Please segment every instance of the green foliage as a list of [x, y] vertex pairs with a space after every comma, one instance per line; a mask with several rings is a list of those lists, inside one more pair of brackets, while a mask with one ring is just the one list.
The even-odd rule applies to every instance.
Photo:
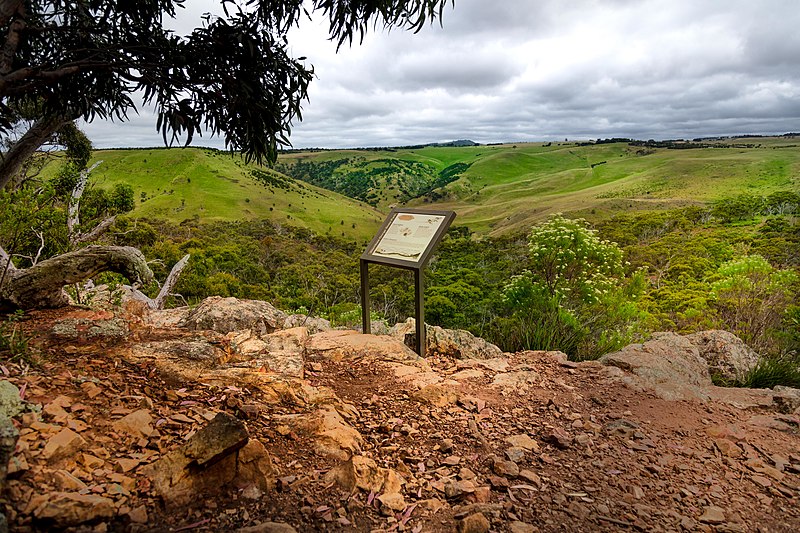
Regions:
[[717, 280], [711, 284], [711, 293], [713, 304], [726, 328], [736, 334], [758, 351], [762, 353], [773, 353], [777, 351], [775, 334], [780, 328], [798, 281], [798, 275], [793, 271], [776, 269], [760, 255], [751, 255], [736, 258], [721, 265], [717, 271]]
[[4, 319], [0, 320], [0, 354], [8, 353], [11, 361], [18, 360], [22, 360], [29, 363], [32, 362], [29, 346], [29, 339], [23, 331], [19, 323], [24, 317], [24, 312], [20, 310], [11, 315], [7, 315]]
[[773, 357], [762, 358], [757, 365], [742, 378], [742, 380], [732, 385], [750, 388], [763, 388], [770, 389], [778, 385], [786, 386], [796, 388], [800, 388], [800, 360], [795, 356]]
[[567, 219], [560, 215], [555, 215], [531, 230], [529, 241], [528, 270], [506, 285], [504, 293], [507, 304], [512, 311], [510, 327], [519, 331], [510, 331], [524, 349], [560, 349], [575, 359], [595, 358], [630, 341], [637, 332], [642, 317], [635, 303], [644, 290], [644, 278], [641, 273], [630, 279], [625, 280], [622, 251], [617, 245], [599, 238], [596, 231], [588, 228], [584, 221]]
[[229, 149], [243, 151], [247, 160], [274, 161], [279, 146], [289, 146], [288, 135], [292, 121], [299, 118], [313, 72], [303, 58], [290, 57], [287, 32], [304, 13], [320, 12], [329, 19], [329, 35], [341, 45], [365, 34], [368, 28], [378, 24], [418, 29], [427, 21], [441, 17], [446, 0], [359, 2], [357, 6], [342, 0], [315, 0], [306, 4], [292, 0], [225, 0], [223, 14], [203, 16], [188, 36], [176, 33], [170, 21], [184, 2], [176, 0], [69, 2], [48, 0], [25, 3], [25, 9], [5, 9], [0, 22], [10, 72], [4, 72], [4, 82], [0, 88], [0, 132], [9, 132], [16, 121], [11, 108], [34, 104], [39, 105], [38, 117], [95, 118], [124, 118], [137, 107], [130, 94], [141, 90], [144, 103], [154, 103], [158, 117], [157, 126], [168, 144], [183, 136], [188, 144], [201, 129], [223, 136]]

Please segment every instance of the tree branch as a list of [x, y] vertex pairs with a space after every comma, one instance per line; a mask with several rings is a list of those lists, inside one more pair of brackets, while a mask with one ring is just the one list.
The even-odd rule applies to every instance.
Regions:
[[79, 233], [70, 237], [70, 244], [75, 245], [94, 241], [108, 229], [116, 220], [116, 215], [107, 218], [101, 222], [90, 231], [86, 233]]
[[60, 307], [68, 304], [68, 298], [62, 287], [86, 280], [106, 271], [116, 272], [128, 278], [134, 285], [152, 280], [153, 275], [140, 251], [132, 247], [102, 246], [90, 246], [85, 248], [57, 256], [43, 261], [32, 267], [10, 271], [0, 286], [0, 308], [4, 305], [23, 309], [47, 307]]
[[71, 119], [61, 115], [43, 117], [36, 121], [24, 135], [6, 152], [2, 156], [0, 163], [0, 189], [4, 188], [20, 170], [27, 159], [51, 136], [62, 126]]
[[173, 267], [155, 299], [149, 297], [135, 287], [126, 286], [131, 292], [132, 297], [147, 304], [148, 308], [154, 310], [163, 309], [165, 301], [168, 296], [173, 295], [171, 292], [178, 280], [190, 257], [190, 254], [186, 254], [183, 258], [176, 263]]
[[21, 9], [19, 8], [24, 8], [23, 0], [0, 0], [0, 26], [3, 26], [7, 24], [13, 15], [14, 15]]
[[[104, 161], [100, 160], [89, 168], [81, 171], [77, 182], [72, 192], [68, 212], [67, 227], [71, 244], [77, 243], [75, 241], [81, 237], [76, 228], [80, 225], [79, 213], [80, 199], [81, 199], [88, 181], [89, 174], [99, 165]], [[76, 241], [79, 242], [86, 242], [84, 241]]]
[[5, 75], [12, 71], [13, 61], [17, 51], [20, 41], [20, 34], [25, 30], [26, 24], [24, 16], [24, 6], [19, 6], [20, 17], [15, 20], [10, 24], [4, 45], [0, 51], [0, 75]]

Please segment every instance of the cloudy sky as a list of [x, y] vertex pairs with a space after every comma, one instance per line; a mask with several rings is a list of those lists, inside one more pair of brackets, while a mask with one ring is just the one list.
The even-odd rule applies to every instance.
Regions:
[[[325, 21], [307, 21], [289, 35], [293, 55], [306, 56], [317, 72], [304, 111], [304, 121], [293, 128], [291, 139], [295, 147], [391, 146], [463, 139], [487, 142], [625, 137], [662, 139], [750, 133], [766, 134], [800, 131], [800, 4], [794, 0], [509, 0], [456, 0], [455, 9], [447, 8], [441, 27], [437, 24], [414, 34], [397, 29], [370, 33], [362, 44], [337, 50], [327, 38]], [[97, 147], [162, 145], [152, 113], [144, 108], [126, 124], [93, 123], [84, 127]], [[219, 4], [212, 0], [187, 0], [190, 7], [176, 26], [190, 28], [199, 21], [199, 14]], [[204, 136], [194, 144], [222, 147], [221, 139]]]

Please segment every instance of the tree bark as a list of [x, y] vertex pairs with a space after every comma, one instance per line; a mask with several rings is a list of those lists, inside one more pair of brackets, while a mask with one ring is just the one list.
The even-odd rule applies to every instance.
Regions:
[[168, 276], [155, 299], [150, 298], [146, 295], [134, 287], [130, 287], [131, 293], [135, 299], [145, 302], [149, 309], [158, 310], [163, 309], [167, 297], [171, 295], [172, 291], [178, 280], [190, 257], [190, 254], [186, 254], [183, 258], [176, 263]]
[[0, 308], [20, 308], [24, 309], [66, 306], [69, 301], [63, 287], [86, 280], [106, 271], [116, 272], [125, 276], [133, 285], [152, 280], [153, 275], [142, 254], [138, 249], [131, 247], [105, 246], [91, 246], [48, 259], [28, 268], [9, 270], [0, 286]]
[[62, 126], [72, 119], [62, 116], [48, 116], [38, 119], [25, 134], [6, 152], [0, 155], [0, 189], [4, 188], [18, 173], [24, 164], [44, 142], [48, 139]]

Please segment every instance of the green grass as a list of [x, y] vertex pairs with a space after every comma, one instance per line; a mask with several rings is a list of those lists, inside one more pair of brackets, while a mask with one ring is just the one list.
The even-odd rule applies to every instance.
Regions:
[[[377, 208], [301, 181], [285, 180], [287, 187], [265, 187], [250, 176], [251, 167], [235, 156], [207, 149], [102, 150], [93, 157], [105, 161], [93, 174], [93, 182], [104, 188], [123, 181], [134, 187], [137, 204], [134, 217], [163, 218], [178, 223], [187, 219], [213, 220], [266, 219], [364, 241], [370, 238], [390, 206], [404, 200], [408, 205], [452, 209], [458, 213], [457, 222], [479, 233], [497, 235], [525, 229], [555, 211], [596, 221], [624, 211], [656, 211], [721, 199], [745, 193], [766, 196], [775, 191], [800, 189], [800, 138], [781, 137], [730, 139], [718, 142], [725, 148], [668, 149], [633, 146], [626, 143], [583, 145], [575, 143], [527, 143], [462, 147], [429, 147], [417, 149], [308, 151], [282, 154], [278, 163], [289, 164], [301, 160], [318, 162], [360, 158], [339, 170], [368, 172], [380, 164], [377, 160], [396, 159], [428, 165], [432, 172], [415, 174], [413, 165], [391, 177], [391, 185], [379, 174], [370, 200]], [[408, 201], [406, 192], [420, 189], [416, 185], [457, 162], [471, 165], [457, 180], [427, 195]]]
[[179, 149], [104, 150], [93, 153], [92, 163], [100, 159], [104, 162], [92, 173], [91, 183], [99, 187], [111, 187], [123, 181], [133, 187], [136, 206], [132, 216], [138, 218], [160, 218], [176, 223], [197, 218], [203, 221], [216, 221], [268, 219], [284, 224], [307, 228], [321, 234], [327, 231], [363, 242], [371, 237], [383, 218], [382, 214], [362, 203], [305, 183], [287, 179], [284, 186], [266, 186], [252, 178], [251, 170], [258, 167], [245, 164], [242, 159], [224, 152], [195, 148]]

